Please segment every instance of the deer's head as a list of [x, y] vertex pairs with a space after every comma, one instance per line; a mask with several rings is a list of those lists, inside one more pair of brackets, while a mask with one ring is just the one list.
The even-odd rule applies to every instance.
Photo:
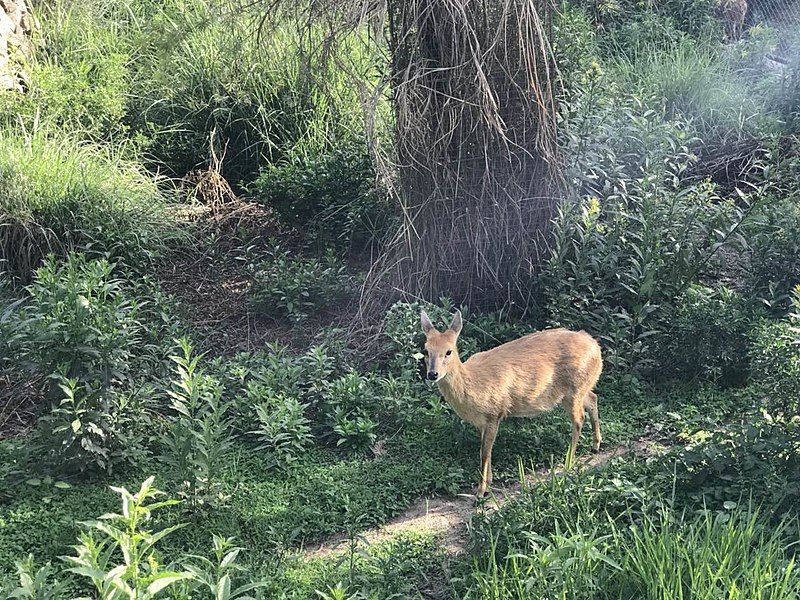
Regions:
[[456, 312], [448, 329], [440, 333], [433, 325], [426, 312], [422, 311], [420, 315], [422, 329], [426, 336], [425, 349], [425, 359], [427, 379], [434, 382], [439, 381], [446, 376], [450, 367], [454, 361], [458, 363], [458, 354], [456, 343], [463, 324], [460, 310]]

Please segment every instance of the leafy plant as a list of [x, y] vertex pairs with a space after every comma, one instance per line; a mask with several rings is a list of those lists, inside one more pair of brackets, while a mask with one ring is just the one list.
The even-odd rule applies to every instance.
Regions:
[[[747, 293], [764, 301], [771, 313], [781, 316], [791, 307], [791, 290], [800, 280], [800, 208], [795, 198], [783, 200], [774, 199], [765, 203], [755, 214], [743, 233], [748, 240], [747, 259], [747, 268], [743, 274]], [[800, 177], [800, 161], [788, 160], [776, 177], [786, 178], [784, 185], [791, 188]]]
[[266, 402], [254, 405], [259, 424], [258, 429], [248, 432], [259, 440], [258, 449], [268, 451], [274, 458], [274, 463], [282, 468], [286, 468], [296, 461], [313, 441], [313, 437], [311, 433], [310, 421], [305, 417], [305, 411], [309, 406], [299, 402], [296, 398], [276, 395]]
[[40, 418], [37, 430], [32, 442], [37, 461], [41, 464], [53, 464], [61, 471], [82, 471], [98, 469], [111, 473], [116, 465], [123, 463], [134, 464], [147, 454], [145, 442], [142, 435], [144, 410], [134, 398], [122, 392], [104, 390], [97, 385], [55, 375], [63, 396], [49, 413]]
[[797, 414], [800, 407], [800, 286], [797, 286], [793, 295], [794, 312], [784, 321], [774, 322], [764, 321], [754, 329], [749, 357], [751, 361], [753, 380], [768, 393], [768, 409], [789, 418]]
[[66, 377], [96, 382], [104, 393], [127, 377], [135, 346], [143, 344], [144, 326], [138, 316], [139, 304], [126, 293], [123, 281], [115, 274], [115, 266], [104, 259], [91, 260], [82, 255], [72, 253], [62, 265], [52, 256], [37, 270], [34, 282], [26, 288], [29, 299], [17, 312], [17, 334], [12, 343], [16, 355], [15, 362], [27, 371], [46, 376], [60, 372]]
[[295, 227], [311, 230], [311, 235], [321, 241], [332, 241], [359, 248], [372, 240], [379, 239], [386, 229], [388, 214], [387, 204], [380, 202], [374, 189], [375, 177], [371, 160], [366, 147], [361, 144], [343, 143], [330, 151], [310, 156], [291, 154], [282, 162], [270, 165], [264, 169], [253, 186], [258, 200], [276, 209], [282, 220]]
[[168, 392], [171, 402], [170, 429], [162, 438], [167, 452], [162, 458], [175, 469], [184, 487], [182, 494], [187, 498], [190, 508], [197, 509], [220, 499], [219, 480], [223, 458], [231, 446], [235, 436], [232, 429], [231, 402], [223, 397], [223, 391], [219, 382], [204, 373], [199, 367], [200, 355], [195, 355], [193, 347], [186, 337], [176, 341], [182, 354], [170, 357], [176, 366], [172, 387]]
[[214, 561], [202, 556], [190, 555], [184, 560], [192, 560], [196, 562], [185, 562], [184, 569], [193, 576], [184, 590], [189, 595], [199, 590], [207, 591], [215, 600], [251, 600], [250, 592], [266, 586], [268, 582], [256, 581], [235, 585], [235, 575], [247, 570], [236, 562], [242, 549], [234, 544], [234, 539], [213, 535], [213, 551]]
[[556, 223], [552, 254], [540, 281], [550, 315], [548, 324], [584, 328], [600, 337], [606, 347], [606, 363], [616, 372], [635, 377], [651, 370], [655, 336], [669, 330], [667, 311], [687, 287], [715, 271], [715, 259], [721, 248], [742, 243], [739, 229], [764, 198], [763, 189], [756, 189], [751, 196], [741, 193], [737, 199], [721, 197], [712, 181], [684, 180], [685, 171], [694, 160], [685, 124], [664, 120], [662, 115], [632, 99], [588, 111], [587, 121], [580, 120], [575, 145], [574, 183], [587, 194], [573, 204], [562, 207]]
[[800, 497], [800, 480], [796, 477], [800, 471], [800, 424], [796, 421], [752, 416], [747, 423], [719, 427], [715, 430], [698, 432], [689, 438], [689, 445], [673, 453], [677, 463], [675, 488], [678, 494], [691, 498], [698, 505], [717, 511], [728, 502], [738, 503], [748, 498], [755, 502], [764, 502], [773, 509], [775, 515], [784, 514], [783, 507], [794, 506]]
[[363, 452], [369, 449], [375, 442], [377, 438], [376, 430], [378, 425], [360, 409], [356, 409], [348, 411], [340, 407], [335, 407], [329, 417], [332, 423], [332, 430], [336, 437], [336, 446], [351, 450]]
[[372, 446], [377, 438], [376, 432], [377, 426], [368, 413], [371, 407], [375, 410], [377, 396], [376, 391], [372, 389], [371, 382], [354, 371], [351, 371], [329, 383], [324, 393], [323, 410], [329, 427], [337, 446], [356, 451], [363, 451]]
[[726, 287], [715, 290], [698, 285], [689, 287], [676, 301], [674, 308], [668, 309], [667, 325], [656, 341], [653, 362], [662, 357], [658, 362], [663, 372], [668, 363], [664, 357], [671, 357], [673, 372], [668, 373], [680, 376], [698, 377], [709, 380], [730, 383], [741, 383], [747, 378], [749, 366], [747, 348], [752, 325], [757, 319], [757, 308], [736, 292]]
[[5, 589], [0, 589], [7, 599], [32, 600], [59, 600], [66, 598], [67, 586], [63, 581], [52, 581], [54, 570], [49, 563], [36, 569], [33, 555], [29, 555], [15, 563], [18, 579], [18, 586], [9, 586]]
[[[111, 513], [104, 515], [98, 520], [84, 523], [87, 531], [81, 534], [78, 545], [74, 546], [75, 555], [63, 557], [70, 566], [67, 571], [89, 579], [102, 600], [128, 599], [133, 600], [148, 600], [162, 596], [167, 588], [192, 576], [191, 572], [171, 570], [162, 567], [154, 546], [183, 525], [170, 526], [154, 532], [145, 527], [151, 519], [153, 511], [177, 504], [176, 500], [151, 501], [164, 494], [153, 488], [154, 476], [144, 481], [139, 491], [133, 495], [124, 488], [110, 488], [121, 496], [123, 509], [122, 513]], [[120, 557], [123, 561], [117, 564]]]
[[352, 280], [347, 274], [345, 269], [333, 255], [329, 254], [322, 260], [296, 257], [276, 245], [269, 251], [269, 255], [265, 260], [255, 267], [254, 280], [250, 301], [251, 305], [257, 310], [273, 316], [287, 317], [296, 322], [301, 321], [312, 313], [317, 313], [333, 306], [352, 293]]

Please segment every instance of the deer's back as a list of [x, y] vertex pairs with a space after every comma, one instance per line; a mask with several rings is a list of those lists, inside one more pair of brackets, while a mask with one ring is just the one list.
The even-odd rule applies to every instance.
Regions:
[[486, 411], [501, 417], [512, 416], [529, 416], [548, 411], [568, 397], [587, 393], [595, 386], [603, 367], [599, 344], [585, 332], [576, 332], [563, 329], [552, 329], [531, 334], [470, 357], [465, 364], [469, 380], [467, 386], [475, 395], [474, 402]]

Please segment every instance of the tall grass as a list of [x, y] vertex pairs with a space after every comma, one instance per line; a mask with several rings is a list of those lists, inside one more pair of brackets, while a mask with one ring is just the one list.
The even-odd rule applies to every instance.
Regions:
[[253, 181], [265, 163], [274, 163], [288, 154], [315, 153], [350, 135], [362, 136], [365, 127], [359, 88], [352, 84], [352, 74], [380, 75], [380, 57], [376, 49], [356, 38], [344, 44], [327, 60], [317, 60], [323, 38], [322, 31], [298, 31], [298, 25], [283, 21], [259, 35], [262, 12], [232, 0], [80, 0], [57, 0], [36, 5], [36, 16], [41, 25], [35, 37], [35, 52], [26, 66], [28, 94], [0, 94], [0, 127], [21, 124], [32, 129], [38, 122], [70, 130], [82, 138], [97, 141], [126, 137], [135, 141], [138, 148], [145, 149], [149, 167], [179, 177], [198, 167], [205, 167], [211, 159], [212, 136], [217, 157], [222, 157], [223, 174], [233, 183]]
[[[178, 176], [209, 161], [212, 133], [218, 156], [224, 155], [225, 176], [233, 183], [252, 181], [265, 162], [273, 163], [295, 151], [316, 151], [355, 132], [362, 133], [364, 125], [359, 96], [346, 71], [311, 59], [306, 55], [322, 37], [321, 32], [299, 32], [294, 24], [277, 25], [259, 35], [260, 13], [240, 9], [234, 2], [214, 2], [210, 0], [168, 1], [158, 5], [142, 0], [153, 8], [137, 25], [143, 33], [133, 81], [130, 117], [131, 126], [151, 140], [149, 149], [156, 162]], [[337, 58], [361, 71], [369, 70], [376, 60], [361, 44], [344, 45]]]
[[138, 164], [121, 158], [121, 152], [110, 147], [76, 141], [69, 135], [58, 135], [41, 132], [27, 135], [12, 130], [0, 131], [0, 262], [0, 269], [24, 281], [47, 253], [63, 254], [75, 248], [126, 258], [131, 262], [146, 259], [165, 249], [170, 239], [178, 235], [167, 212], [167, 203], [154, 178]]
[[694, 120], [702, 137], [743, 131], [755, 120], [763, 108], [756, 97], [749, 91], [747, 82], [738, 76], [732, 65], [724, 60], [717, 49], [710, 45], [700, 44], [686, 37], [680, 37], [676, 39], [648, 40], [631, 48], [619, 49], [608, 59], [612, 77], [622, 89], [629, 90], [647, 97], [653, 96], [665, 99], [668, 110], [672, 116], [680, 115]]
[[595, 524], [561, 523], [563, 530], [547, 535], [526, 534], [527, 544], [501, 557], [494, 542], [486, 550], [488, 560], [474, 562], [465, 598], [506, 600], [531, 598], [568, 599], [713, 600], [720, 598], [731, 600], [783, 600], [800, 595], [800, 577], [793, 558], [787, 558], [784, 526], [767, 528], [757, 514], [738, 512], [714, 515], [710, 511], [684, 518], [667, 510], [657, 517], [645, 516], [640, 523], [631, 525], [629, 520], [616, 521], [598, 515], [593, 518]]
[[129, 3], [109, 0], [55, 0], [47, 3], [38, 3], [33, 7], [38, 25], [34, 30], [32, 55], [24, 67], [26, 94], [0, 94], [0, 125], [22, 125], [28, 129], [45, 122], [51, 127], [69, 129], [77, 136], [99, 140], [124, 134], [123, 119], [126, 113], [131, 80], [130, 66], [133, 61], [134, 41], [129, 34], [131, 18]]

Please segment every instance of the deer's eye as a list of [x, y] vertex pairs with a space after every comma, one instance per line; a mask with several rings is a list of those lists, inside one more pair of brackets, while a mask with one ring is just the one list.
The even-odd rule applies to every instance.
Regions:
[[452, 353], [452, 351], [451, 350], [447, 350], [446, 355], [446, 356], [450, 356]]

